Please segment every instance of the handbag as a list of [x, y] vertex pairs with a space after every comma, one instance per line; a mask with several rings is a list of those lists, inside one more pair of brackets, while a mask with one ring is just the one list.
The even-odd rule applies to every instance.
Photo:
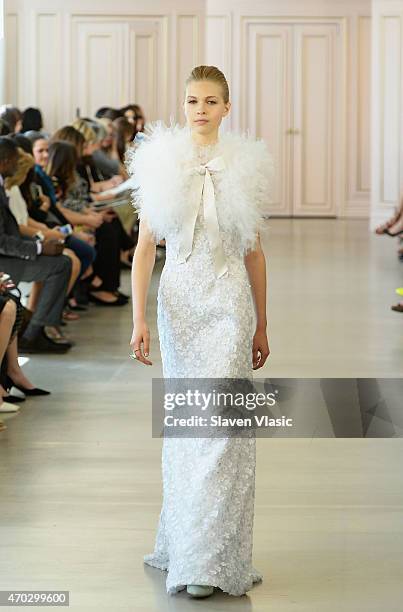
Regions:
[[12, 330], [11, 337], [12, 339], [17, 333], [19, 336], [23, 334], [33, 313], [24, 307], [21, 302], [21, 291], [16, 287], [11, 279], [8, 279], [6, 284], [1, 285], [0, 294], [0, 312], [2, 311], [5, 305], [10, 299], [13, 300], [16, 305], [16, 318]]

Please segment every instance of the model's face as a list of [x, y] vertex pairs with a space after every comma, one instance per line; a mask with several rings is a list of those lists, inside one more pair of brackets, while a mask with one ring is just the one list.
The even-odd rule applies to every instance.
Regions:
[[33, 146], [33, 155], [36, 163], [43, 168], [45, 168], [48, 162], [48, 141], [44, 139], [36, 140]]
[[185, 94], [184, 111], [188, 125], [195, 134], [206, 135], [217, 132], [222, 120], [229, 112], [231, 106], [230, 102], [225, 103], [223, 97], [222, 87], [216, 82], [204, 80], [205, 81], [193, 81], [188, 84]]

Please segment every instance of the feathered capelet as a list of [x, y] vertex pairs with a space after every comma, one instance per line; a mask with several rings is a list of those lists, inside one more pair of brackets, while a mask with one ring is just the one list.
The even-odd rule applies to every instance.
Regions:
[[133, 185], [134, 206], [141, 219], [145, 218], [148, 226], [157, 242], [173, 233], [181, 235], [184, 225], [195, 221], [203, 191], [207, 191], [206, 184], [200, 186], [195, 175], [206, 175], [206, 165], [214, 179], [214, 209], [219, 229], [235, 233], [240, 250], [245, 252], [255, 245], [257, 232], [261, 232], [267, 211], [273, 172], [273, 164], [264, 142], [233, 133], [226, 133], [220, 136], [213, 154], [213, 164], [198, 166], [192, 153], [192, 142], [190, 128], [177, 125], [166, 126], [163, 122], [157, 122], [148, 126], [143, 139], [140, 144], [130, 148], [126, 155], [126, 166]]

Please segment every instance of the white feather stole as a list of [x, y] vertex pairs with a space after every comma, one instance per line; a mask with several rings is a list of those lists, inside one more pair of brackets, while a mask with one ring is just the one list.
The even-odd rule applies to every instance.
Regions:
[[[145, 218], [148, 226], [157, 242], [168, 235], [172, 231], [180, 231], [185, 209], [189, 204], [189, 190], [191, 186], [191, 170], [195, 165], [192, 153], [192, 144], [190, 128], [177, 125], [166, 126], [163, 122], [157, 122], [148, 126], [143, 140], [140, 145], [131, 147], [126, 155], [126, 165], [129, 175], [133, 176], [134, 195], [134, 206], [141, 218]], [[245, 252], [254, 247], [257, 233], [262, 231], [264, 217], [266, 217], [273, 177], [273, 163], [264, 141], [233, 133], [220, 134], [218, 145], [214, 150], [214, 156], [223, 156], [226, 168], [215, 175], [215, 197], [220, 226], [223, 230], [236, 231], [239, 237], [239, 248]]]

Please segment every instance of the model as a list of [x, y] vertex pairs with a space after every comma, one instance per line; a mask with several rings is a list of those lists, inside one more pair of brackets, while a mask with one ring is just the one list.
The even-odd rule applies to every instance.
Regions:
[[[252, 371], [262, 367], [270, 353], [267, 335], [266, 299], [266, 266], [259, 236], [267, 203], [272, 163], [263, 141], [229, 133], [220, 135], [219, 126], [230, 111], [229, 88], [223, 72], [212, 66], [195, 67], [186, 82], [184, 106], [187, 126], [153, 124], [143, 142], [129, 154], [127, 164], [135, 185], [135, 204], [140, 216], [139, 238], [132, 266], [133, 315], [134, 328], [130, 344], [137, 362], [150, 366], [150, 334], [146, 319], [147, 294], [155, 259], [156, 243], [166, 238], [166, 260], [159, 283], [157, 317], [164, 378], [252, 378]], [[163, 499], [154, 551], [143, 559], [146, 563], [167, 572], [166, 588], [170, 595], [186, 588], [191, 597], [210, 596], [216, 587], [232, 595], [241, 596], [263, 577], [252, 565], [252, 554], [256, 450], [256, 438], [165, 438], [162, 453]]]

